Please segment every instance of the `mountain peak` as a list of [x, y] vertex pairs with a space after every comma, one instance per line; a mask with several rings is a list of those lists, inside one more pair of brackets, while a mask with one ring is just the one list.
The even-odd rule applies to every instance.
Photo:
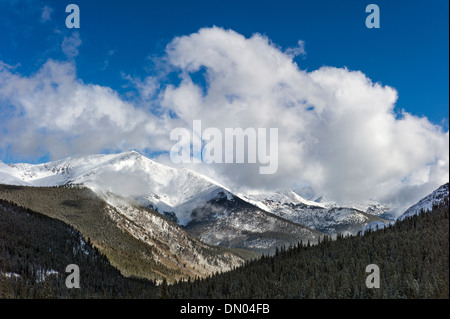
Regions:
[[137, 158], [135, 159], [140, 158], [145, 157], [145, 156], [134, 150], [130, 150], [132, 151], [127, 151], [115, 154], [114, 154], [116, 158], [120, 159]]
[[415, 215], [419, 213], [423, 210], [424, 211], [431, 210], [433, 206], [443, 202], [447, 198], [449, 197], [449, 184], [448, 182], [442, 185], [434, 191], [406, 210], [402, 215], [398, 217], [398, 220], [402, 220], [408, 217]]
[[142, 154], [135, 150], [130, 150], [132, 151], [128, 151], [121, 153], [124, 154], [129, 154], [131, 156], [135, 156], [139, 157], [143, 156]]

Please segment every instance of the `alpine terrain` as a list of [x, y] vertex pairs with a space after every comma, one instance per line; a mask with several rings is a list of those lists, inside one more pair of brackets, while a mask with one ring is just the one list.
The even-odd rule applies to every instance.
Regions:
[[[280, 248], [305, 246], [345, 236], [382, 228], [395, 222], [391, 217], [389, 208], [370, 200], [357, 203], [349, 202], [342, 205], [319, 198], [306, 199], [292, 190], [264, 193], [239, 194], [205, 176], [184, 168], [173, 168], [155, 162], [135, 151], [120, 154], [80, 156], [42, 164], [10, 164], [0, 163], [0, 198], [7, 206], [11, 204], [62, 221], [80, 233], [84, 242], [91, 244], [124, 276], [145, 278], [158, 281], [165, 278], [171, 281], [185, 280], [189, 278], [202, 277], [234, 269], [261, 254], [277, 254]], [[398, 220], [438, 206], [448, 197], [448, 183], [421, 200], [406, 211]]]
[[83, 185], [89, 188], [105, 201], [128, 218], [135, 218], [126, 206], [131, 202], [150, 208], [171, 219], [204, 243], [221, 246], [248, 249], [258, 252], [273, 253], [277, 246], [288, 246], [302, 241], [306, 242], [317, 243], [320, 237], [326, 235], [334, 236], [340, 233], [355, 234], [368, 224], [376, 221], [384, 223], [388, 222], [381, 216], [388, 208], [375, 204], [343, 207], [333, 203], [322, 203], [307, 200], [290, 190], [276, 193], [251, 195], [233, 193], [230, 189], [205, 176], [184, 168], [172, 168], [153, 161], [135, 151], [110, 155], [96, 155], [75, 157], [38, 165], [26, 164], [0, 164], [0, 183], [27, 186], [42, 186]]

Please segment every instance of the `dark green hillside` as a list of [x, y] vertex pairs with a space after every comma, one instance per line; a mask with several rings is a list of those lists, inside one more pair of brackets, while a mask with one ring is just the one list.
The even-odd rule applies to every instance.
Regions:
[[[28, 188], [9, 186], [0, 186], [0, 196], [15, 202], [21, 202], [27, 208], [21, 208], [11, 202], [0, 199], [0, 297], [27, 298], [67, 298], [82, 297], [153, 298], [161, 295], [161, 291], [151, 281], [134, 279], [130, 274], [150, 271], [153, 275], [159, 270], [169, 278], [182, 278], [182, 273], [155, 263], [146, 257], [150, 255], [152, 247], [136, 239], [121, 229], [106, 215], [105, 203], [85, 188]], [[164, 296], [175, 298], [404, 298], [449, 298], [449, 217], [448, 198], [442, 205], [433, 207], [432, 211], [408, 218], [380, 231], [368, 232], [363, 236], [338, 237], [334, 242], [327, 237], [315, 246], [301, 244], [287, 248], [278, 249], [274, 257], [264, 256], [232, 271], [189, 282], [181, 282], [168, 286], [164, 285]], [[80, 266], [82, 289], [70, 290], [65, 287], [65, 266], [73, 263]], [[365, 270], [368, 264], [377, 264], [380, 269], [380, 289], [368, 289], [365, 284], [368, 274]], [[116, 269], [120, 269], [111, 260], [130, 273], [125, 277]], [[34, 212], [30, 207], [47, 212], [46, 216]]]
[[[275, 257], [266, 257], [250, 262], [234, 271], [195, 281], [191, 285], [180, 283], [170, 287], [169, 293], [172, 298], [449, 298], [449, 209], [447, 200], [444, 206], [434, 207], [433, 211], [409, 218], [383, 230], [367, 233], [363, 236], [340, 237], [335, 241], [326, 240], [315, 246], [300, 245], [278, 251]], [[368, 264], [377, 264], [380, 270], [380, 288], [367, 289], [365, 282], [368, 275], [365, 271]]]
[[62, 221], [70, 225], [78, 231], [106, 256], [111, 264], [118, 269], [125, 276], [132, 276], [154, 280], [160, 280], [165, 277], [170, 284], [176, 280], [199, 277], [203, 277], [214, 272], [219, 272], [223, 266], [227, 269], [241, 265], [243, 260], [237, 256], [244, 258], [253, 258], [257, 255], [242, 250], [221, 248], [204, 244], [191, 236], [171, 220], [148, 208], [126, 202], [126, 208], [133, 212], [133, 219], [123, 211], [118, 208], [108, 204], [89, 189], [81, 186], [47, 187], [31, 187], [0, 185], [0, 199], [8, 200], [18, 205]]
[[[152, 281], [123, 277], [118, 270], [111, 265], [105, 256], [92, 246], [90, 242], [85, 242], [81, 234], [73, 228], [60, 221], [18, 206], [0, 199], [0, 299], [9, 298], [152, 298], [157, 297], [158, 290]], [[65, 284], [66, 279], [69, 273], [65, 273], [66, 265], [75, 264], [79, 266], [80, 272], [80, 289], [68, 289]]]
[[136, 276], [153, 280], [162, 277], [155, 274], [161, 274], [170, 278], [182, 276], [181, 272], [167, 268], [153, 261], [152, 247], [133, 237], [128, 232], [123, 232], [107, 214], [106, 203], [100, 199], [90, 189], [78, 187], [27, 187], [0, 185], [0, 199], [5, 199], [50, 217], [58, 219], [70, 225], [82, 233], [85, 238], [90, 238], [94, 246], [107, 256], [112, 265], [120, 270], [126, 276]]

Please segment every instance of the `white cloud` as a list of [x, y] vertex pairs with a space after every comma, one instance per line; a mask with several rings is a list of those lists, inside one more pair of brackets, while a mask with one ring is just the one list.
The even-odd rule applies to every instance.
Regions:
[[76, 57], [79, 53], [78, 48], [82, 43], [78, 32], [73, 32], [72, 36], [68, 37], [64, 37], [64, 39], [61, 46], [63, 52], [66, 56], [66, 57], [70, 59]]
[[[368, 198], [392, 201], [400, 188], [407, 187], [418, 196], [432, 190], [448, 180], [449, 162], [448, 148], [449, 136], [441, 127], [433, 125], [425, 118], [419, 118], [405, 112], [399, 120], [393, 112], [398, 95], [395, 89], [371, 81], [362, 72], [330, 67], [324, 67], [309, 73], [299, 69], [293, 60], [296, 52], [284, 53], [266, 38], [258, 34], [248, 39], [233, 31], [217, 28], [201, 29], [198, 33], [174, 39], [168, 47], [168, 61], [182, 70], [183, 82], [177, 87], [169, 87], [162, 102], [166, 107], [174, 110], [189, 128], [193, 119], [201, 119], [205, 128], [210, 126], [222, 129], [226, 127], [279, 127], [280, 143], [279, 167], [277, 175], [263, 176], [257, 174], [257, 165], [216, 165], [215, 172], [220, 180], [239, 186], [277, 188], [308, 184], [337, 200]], [[190, 74], [206, 67], [208, 87], [206, 93], [191, 81]]]
[[48, 21], [51, 21], [51, 15], [54, 10], [51, 7], [45, 6], [42, 8], [41, 15], [41, 22], [44, 23]]
[[[200, 171], [233, 189], [257, 188], [274, 189], [308, 185], [332, 199], [376, 199], [403, 208], [448, 180], [449, 166], [449, 134], [427, 120], [404, 112], [400, 118], [395, 117], [394, 109], [398, 94], [395, 89], [371, 81], [362, 72], [330, 67], [324, 67], [311, 72], [302, 71], [292, 59], [305, 51], [301, 41], [298, 48], [283, 51], [259, 33], [248, 39], [234, 31], [217, 28], [206, 28], [188, 36], [177, 37], [167, 47], [167, 56], [161, 60], [168, 64], [167, 68], [177, 68], [181, 78], [181, 84], [162, 87], [155, 76], [142, 79], [127, 78], [136, 86], [139, 97], [131, 102], [123, 99], [112, 89], [95, 85], [87, 85], [77, 78], [73, 60], [81, 41], [76, 33], [63, 44], [63, 49], [71, 62], [48, 61], [36, 74], [26, 77], [0, 63], [0, 104], [14, 106], [14, 111], [4, 122], [8, 133], [0, 138], [0, 147], [28, 156], [37, 156], [48, 151], [53, 157], [101, 152], [106, 149], [123, 150], [132, 148], [141, 150], [168, 151], [175, 142], [170, 140], [170, 131], [177, 126], [192, 129], [192, 120], [201, 120], [203, 128], [214, 127], [224, 132], [224, 128], [279, 128], [279, 153], [278, 172], [273, 175], [259, 175], [260, 164], [193, 164], [189, 167]], [[193, 74], [204, 71], [207, 88], [202, 87], [192, 80]], [[161, 155], [160, 161], [168, 161], [167, 155]], [[149, 112], [149, 107], [159, 111]]]
[[299, 39], [297, 47], [289, 48], [285, 50], [285, 54], [289, 55], [293, 57], [302, 56], [306, 56], [305, 43], [304, 41], [300, 40]]
[[[86, 84], [76, 78], [75, 67], [73, 63], [48, 60], [37, 73], [29, 77], [24, 77], [0, 65], [0, 100], [3, 105], [14, 105], [14, 110], [10, 112], [9, 117], [3, 125], [3, 129], [8, 132], [1, 139], [1, 145], [3, 149], [10, 147], [10, 151], [23, 157], [38, 157], [50, 153], [53, 158], [59, 158], [74, 154], [88, 154], [100, 152], [106, 149], [118, 150], [135, 148], [143, 150], [147, 147], [154, 146], [156, 150], [161, 148], [158, 136], [167, 134], [163, 127], [164, 122], [122, 100], [117, 93], [109, 88], [96, 85]], [[168, 148], [169, 144], [163, 147]]]
[[115, 53], [116, 55], [116, 50], [109, 50], [107, 53], [107, 55], [103, 63], [103, 65], [101, 69], [104, 70], [105, 70], [109, 67], [110, 59]]

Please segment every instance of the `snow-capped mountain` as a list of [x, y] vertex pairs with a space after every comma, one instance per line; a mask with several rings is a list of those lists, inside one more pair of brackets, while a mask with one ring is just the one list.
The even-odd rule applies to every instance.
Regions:
[[390, 206], [381, 204], [373, 200], [369, 199], [368, 200], [354, 201], [343, 201], [338, 204], [334, 202], [330, 202], [326, 203], [327, 207], [330, 208], [344, 207], [349, 208], [356, 209], [356, 210], [364, 212], [368, 214], [377, 216], [384, 219], [393, 220], [395, 219], [395, 215]]
[[[355, 234], [366, 225], [375, 221], [385, 223], [386, 221], [377, 216], [384, 212], [380, 209], [374, 210], [374, 203], [348, 203], [344, 206], [340, 206], [333, 202], [319, 202], [304, 199], [293, 191], [278, 192], [243, 196], [250, 202], [264, 210], [283, 218], [310, 228], [315, 229], [328, 235], [335, 235], [338, 233], [351, 234]], [[367, 210], [374, 213], [366, 212]]]
[[[395, 220], [390, 220], [389, 224], [393, 224], [397, 221], [401, 221], [408, 217], [419, 214], [422, 210], [425, 212], [432, 209], [433, 205], [437, 205], [443, 202], [449, 198], [449, 183], [448, 183], [441, 186], [430, 194], [426, 196], [420, 200], [415, 204], [409, 208], [401, 215]], [[361, 233], [363, 233], [370, 229], [370, 230], [374, 231], [378, 229], [382, 229], [387, 226], [387, 224], [376, 221], [364, 226]]]
[[0, 184], [15, 185], [27, 185], [20, 177], [20, 171], [0, 161]]
[[437, 205], [443, 202], [447, 197], [447, 201], [449, 197], [449, 183], [446, 183], [434, 191], [406, 210], [402, 215], [398, 217], [398, 220], [402, 220], [408, 217], [415, 215], [419, 213], [423, 210], [423, 211], [432, 210], [433, 205]]
[[193, 171], [183, 168], [179, 169], [173, 168], [157, 163], [134, 151], [124, 153], [109, 155], [94, 155], [78, 157], [74, 157], [48, 163], [35, 165], [29, 164], [15, 164], [7, 165], [3, 164], [0, 168], [0, 183], [19, 185], [38, 186], [57, 186], [71, 184], [81, 184], [90, 188], [100, 195], [110, 192], [135, 199], [140, 203], [153, 208], [161, 212], [174, 212], [181, 226], [189, 222], [189, 215], [184, 214], [188, 211], [185, 206], [190, 207], [194, 198], [205, 202], [211, 199], [219, 191], [229, 192], [228, 190], [214, 181]]
[[20, 164], [3, 165], [0, 183], [34, 186], [54, 186], [80, 184], [90, 188], [110, 204], [117, 207], [110, 199], [112, 194], [131, 199], [142, 205], [152, 208], [172, 219], [208, 244], [217, 244], [228, 247], [237, 247], [268, 252], [274, 251], [276, 246], [287, 245], [301, 241], [317, 242], [321, 233], [270, 214], [241, 199], [225, 187], [205, 176], [184, 168], [172, 168], [155, 162], [136, 152], [132, 151], [120, 154], [80, 156], [38, 165]]
[[85, 239], [92, 242], [99, 250], [107, 256], [113, 266], [117, 268], [126, 276], [133, 276], [157, 279], [163, 276], [176, 279], [198, 276], [203, 277], [217, 272], [230, 270], [242, 264], [244, 259], [230, 251], [208, 245], [188, 233], [178, 225], [153, 210], [135, 204], [128, 199], [109, 193], [102, 199], [89, 189], [81, 186], [71, 187], [31, 187], [4, 185], [0, 185], [0, 200], [5, 200], [39, 213], [61, 221], [73, 227], [82, 234]]
[[305, 242], [315, 243], [325, 234], [314, 230], [280, 217], [261, 209], [237, 196], [226, 194], [221, 192], [216, 197], [193, 210], [191, 215], [193, 219], [186, 225], [186, 229], [204, 242], [215, 245], [248, 249], [259, 252], [270, 253], [274, 253], [277, 246], [287, 246], [291, 244], [295, 244], [301, 241]]
[[101, 197], [107, 199], [109, 194], [115, 194], [134, 200], [140, 204], [149, 207], [170, 218], [208, 244], [272, 251], [277, 246], [304, 241], [316, 242], [319, 236], [341, 233], [355, 233], [371, 222], [384, 220], [376, 216], [386, 211], [374, 202], [360, 204], [361, 210], [350, 206], [341, 206], [331, 202], [325, 202], [323, 197], [314, 201], [305, 199], [293, 191], [288, 191], [250, 195], [233, 193], [230, 189], [205, 176], [184, 168], [172, 168], [153, 161], [134, 151], [119, 154], [80, 156], [37, 165], [27, 164], [0, 164], [0, 183], [19, 185], [40, 186], [56, 186], [72, 184], [80, 184], [89, 187]]

